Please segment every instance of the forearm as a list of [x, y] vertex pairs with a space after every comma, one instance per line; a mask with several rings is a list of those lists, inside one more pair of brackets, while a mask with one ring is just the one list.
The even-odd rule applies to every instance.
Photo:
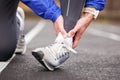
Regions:
[[75, 27], [76, 27], [76, 31], [77, 30], [81, 28], [83, 29], [87, 28], [89, 24], [93, 21], [94, 17], [94, 15], [86, 12], [84, 12], [81, 17], [78, 21]]

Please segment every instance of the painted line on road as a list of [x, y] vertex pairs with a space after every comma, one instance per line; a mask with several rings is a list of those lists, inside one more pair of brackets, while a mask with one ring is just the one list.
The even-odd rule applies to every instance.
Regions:
[[43, 29], [46, 23], [44, 20], [41, 20], [31, 31], [27, 33], [25, 37], [26, 43], [27, 44], [29, 44], [32, 39]]
[[101, 30], [95, 29], [93, 29], [91, 28], [87, 30], [87, 32], [93, 35], [94, 35], [102, 37], [116, 41], [120, 41], [120, 35], [114, 34], [115, 33], [106, 32]]
[[0, 62], [0, 74], [6, 67], [15, 56], [15, 54], [14, 54], [11, 59], [5, 62]]
[[[36, 37], [36, 36], [44, 27], [46, 23], [44, 20], [41, 20], [32, 30], [25, 35], [26, 44], [29, 44], [34, 37]], [[17, 54], [14, 54], [11, 59], [5, 62], [0, 62], [0, 73], [4, 70], [11, 61], [16, 55]]]

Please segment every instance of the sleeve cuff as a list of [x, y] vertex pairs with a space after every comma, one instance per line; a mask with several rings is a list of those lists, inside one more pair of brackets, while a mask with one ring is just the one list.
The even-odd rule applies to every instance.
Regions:
[[95, 8], [95, 9], [100, 11], [104, 9], [104, 4], [91, 3], [89, 2], [85, 4], [85, 7], [90, 7]]

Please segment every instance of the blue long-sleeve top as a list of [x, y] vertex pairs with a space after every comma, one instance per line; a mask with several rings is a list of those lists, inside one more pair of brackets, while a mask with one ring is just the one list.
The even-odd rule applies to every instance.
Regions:
[[87, 6], [93, 7], [100, 11], [103, 10], [106, 2], [106, 0], [86, 0], [85, 7], [89, 7]]
[[[20, 0], [29, 7], [38, 15], [45, 19], [49, 19], [53, 21], [54, 22], [55, 22], [57, 18], [61, 15], [61, 11], [59, 7], [55, 4], [54, 0]], [[102, 9], [103, 11], [106, 0], [86, 0], [85, 7], [89, 6], [92, 7], [96, 8], [96, 9], [101, 11]]]

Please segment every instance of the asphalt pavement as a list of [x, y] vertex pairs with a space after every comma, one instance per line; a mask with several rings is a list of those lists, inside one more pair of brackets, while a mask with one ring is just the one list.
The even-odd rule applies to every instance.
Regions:
[[[52, 23], [49, 21], [47, 21], [44, 27], [38, 34], [34, 39], [33, 38], [29, 44], [28, 44], [26, 53], [23, 55], [16, 55], [9, 64], [2, 72], [0, 75], [0, 80], [120, 80], [120, 40], [119, 42], [120, 34], [120, 28], [119, 26], [109, 25], [111, 24], [92, 23], [82, 37], [79, 43], [77, 48], [75, 50], [79, 53], [77, 54], [70, 54], [70, 58], [63, 64], [62, 64], [60, 68], [55, 71], [52, 72], [48, 71], [37, 62], [31, 54], [31, 51], [36, 48], [45, 46], [50, 44], [54, 42], [55, 36], [53, 29]], [[37, 20], [26, 20], [25, 29], [25, 35], [37, 25], [39, 21]], [[99, 32], [100, 33], [96, 33], [95, 31]]]

